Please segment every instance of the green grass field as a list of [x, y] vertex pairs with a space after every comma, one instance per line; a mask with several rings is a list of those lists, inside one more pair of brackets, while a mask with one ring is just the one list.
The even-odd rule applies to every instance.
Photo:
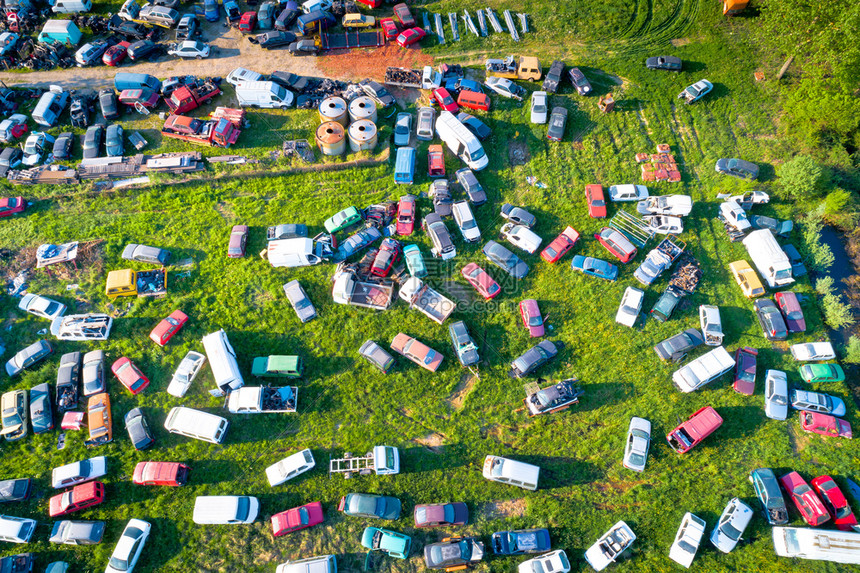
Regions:
[[[335, 211], [426, 191], [426, 142], [420, 146], [416, 185], [395, 187], [391, 166], [266, 177], [278, 165], [263, 162], [250, 178], [244, 168], [220, 167], [208, 176], [181, 183], [162, 176], [149, 188], [98, 193], [89, 188], [14, 188], [37, 202], [27, 214], [2, 223], [2, 246], [18, 254], [0, 265], [4, 274], [19, 268], [41, 242], [96, 242], [86, 262], [61, 274], [32, 273], [30, 291], [57, 298], [80, 312], [105, 310], [105, 272], [127, 266], [119, 255], [127, 242], [169, 247], [176, 260], [194, 259], [189, 277], [173, 270], [169, 295], [161, 300], [136, 299], [104, 344], [58, 343], [53, 357], [14, 380], [4, 379], [3, 390], [53, 383], [60, 353], [103, 348], [111, 361], [127, 355], [153, 380], [148, 390], [133, 398], [111, 378], [115, 440], [107, 446], [87, 450], [85, 431], [67, 433], [65, 450], [56, 450], [57, 432], [2, 445], [0, 478], [32, 476], [36, 481], [31, 501], [2, 508], [2, 513], [32, 517], [40, 521], [33, 544], [3, 547], [4, 556], [24, 550], [38, 553], [39, 568], [58, 558], [72, 562], [74, 571], [102, 571], [120, 531], [131, 516], [152, 522], [153, 532], [136, 571], [273, 571], [278, 562], [327, 553], [336, 554], [341, 571], [361, 571], [365, 556], [358, 540], [366, 524], [388, 527], [414, 536], [410, 560], [377, 559], [377, 570], [402, 572], [424, 570], [421, 547], [450, 534], [488, 535], [502, 529], [548, 527], [555, 548], [565, 548], [575, 571], [591, 570], [581, 555], [615, 521], [627, 520], [639, 538], [614, 571], [657, 572], [676, 570], [667, 553], [683, 514], [689, 510], [708, 521], [708, 535], [728, 500], [736, 496], [759, 509], [746, 475], [756, 467], [771, 467], [780, 475], [794, 468], [808, 479], [827, 473], [838, 478], [852, 476], [860, 460], [854, 443], [802, 433], [795, 415], [787, 423], [766, 419], [763, 410], [764, 369], [786, 369], [791, 383], [802, 385], [787, 345], [765, 341], [751, 307], [730, 276], [728, 263], [748, 256], [741, 243], [730, 243], [716, 217], [718, 192], [750, 188], [713, 172], [719, 157], [742, 157], [762, 165], [761, 189], [772, 187], [775, 167], [794, 152], [776, 136], [773, 92], [752, 79], [757, 60], [745, 38], [754, 19], [723, 20], [716, 1], [612, 1], [599, 3], [559, 2], [551, 18], [542, 2], [523, 2], [536, 32], [517, 45], [501, 34], [480, 40], [462, 33], [463, 42], [427, 48], [439, 60], [459, 61], [534, 51], [546, 67], [557, 56], [584, 70], [596, 89], [593, 98], [575, 96], [568, 84], [550, 102], [570, 110], [564, 143], [547, 143], [544, 126], [529, 125], [528, 106], [493, 97], [494, 110], [482, 115], [495, 132], [485, 144], [491, 166], [478, 174], [490, 201], [475, 211], [485, 239], [497, 238], [501, 203], [522, 204], [539, 217], [535, 231], [548, 243], [568, 224], [584, 235], [573, 253], [609, 258], [592, 236], [604, 223], [587, 217], [583, 189], [586, 183], [639, 183], [634, 154], [668, 142], [683, 165], [683, 183], [649, 185], [652, 194], [687, 193], [697, 202], [681, 237], [705, 269], [700, 288], [666, 324], [642, 319], [633, 330], [612, 322], [620, 298], [644, 252], [623, 268], [616, 284], [571, 273], [569, 255], [555, 266], [523, 254], [532, 272], [516, 285], [483, 260], [479, 246], [465, 246], [449, 221], [459, 255], [451, 265], [437, 265], [429, 282], [444, 292], [467, 292], [469, 299], [450, 320], [464, 320], [481, 347], [480, 378], [472, 378], [456, 361], [446, 330], [399, 303], [383, 314], [331, 302], [331, 264], [295, 270], [274, 269], [256, 255], [265, 247], [265, 227], [282, 222], [304, 222], [316, 233]], [[202, 350], [200, 337], [219, 328], [226, 329], [249, 385], [252, 358], [270, 354], [301, 354], [307, 364], [296, 415], [234, 416], [225, 442], [219, 447], [166, 433], [162, 426], [168, 409], [180, 404], [224, 415], [223, 400], [209, 396], [213, 378], [207, 366], [183, 400], [165, 393], [173, 369], [188, 350]], [[660, 340], [698, 324], [698, 304], [720, 305], [729, 350], [748, 345], [759, 349], [759, 376], [754, 397], [734, 393], [728, 376], [692, 394], [681, 394], [670, 384], [673, 366], [662, 364], [650, 348]], [[107, 502], [72, 518], [106, 520], [108, 525], [103, 544], [79, 548], [48, 545], [50, 468], [95, 455], [108, 455]], [[547, 380], [578, 376], [586, 393], [579, 406], [550, 417], [529, 419], [521, 409], [525, 383], [507, 377], [508, 363], [532, 345], [516, 311], [522, 298], [536, 298], [549, 322], [548, 338], [567, 345], [558, 358], [538, 373]], [[723, 556], [704, 539], [694, 566], [700, 571], [847, 571], [853, 568], [775, 558], [768, 525], [758, 512], [737, 550]], [[400, 358], [392, 374], [384, 377], [358, 356], [358, 347], [369, 337], [386, 346], [402, 330], [446, 354], [442, 369], [435, 376]], [[242, 135], [234, 152], [264, 158], [283, 138], [312, 137], [313, 112], [252, 113], [252, 129]], [[251, 526], [196, 526], [190, 519], [195, 495], [242, 494], [259, 496], [262, 516]], [[368, 451], [377, 443], [400, 447], [403, 473], [393, 477], [329, 478], [328, 458]], [[682, 457], [668, 449], [664, 434], [705, 404], [715, 406], [726, 422], [707, 442]], [[397, 522], [366, 522], [336, 512], [338, 498], [351, 491], [386, 493], [404, 501], [404, 516]], [[542, 467], [540, 490], [531, 493], [483, 480], [479, 469], [486, 454], [506, 455]], [[466, 501], [470, 510], [469, 526], [440, 530], [415, 530], [410, 513], [415, 503]], [[190, 483], [182, 488], [144, 488], [130, 483], [134, 465], [143, 460], [182, 461], [192, 466]], [[17, 301], [2, 297], [4, 361], [37, 338], [47, 323], [16, 310]], [[653, 421], [653, 444], [646, 472], [636, 475], [620, 465], [629, 417], [642, 416]], [[314, 500], [324, 502], [325, 524], [275, 540], [268, 520], [271, 514]], [[302, 448], [312, 448], [318, 468], [288, 484], [270, 489], [264, 468]], [[490, 306], [480, 303], [458, 272], [468, 261], [480, 262], [506, 289]], [[138, 405], [156, 433], [157, 445], [146, 453], [132, 450], [121, 417]], [[298, 278], [321, 314], [317, 320], [301, 326], [283, 295], [281, 284]], [[176, 307], [190, 315], [190, 322], [164, 350], [149, 342], [148, 332]], [[804, 306], [809, 330], [788, 343], [822, 339], [826, 332], [806, 277], [793, 290], [810, 296]], [[247, 257], [238, 261], [224, 257], [230, 227], [239, 223], [251, 225]], [[642, 60], [659, 52], [683, 57], [688, 71], [676, 74], [647, 71]], [[713, 94], [691, 107], [676, 103], [677, 92], [702, 77], [715, 83]], [[511, 572], [521, 558], [487, 558], [477, 571]], [[790, 204], [775, 201], [756, 212], [781, 218], [801, 215]], [[596, 108], [597, 96], [611, 91], [620, 100], [615, 112], [603, 116]], [[819, 388], [847, 400], [851, 424], [859, 422], [844, 384]], [[478, 7], [476, 1], [428, 3], [433, 12]], [[646, 291], [646, 312], [665, 288], [667, 275]], [[421, 232], [411, 238], [429, 258], [429, 241]], [[511, 150], [525, 151], [527, 163], [511, 166]], [[449, 177], [461, 165], [447, 153]], [[527, 176], [536, 176], [547, 188], [528, 185]], [[423, 214], [433, 209], [426, 197], [419, 202]], [[172, 141], [159, 149], [185, 149]], [[77, 282], [83, 295], [65, 288]], [[792, 525], [803, 525], [792, 508]], [[380, 139], [389, 140], [390, 121]]]

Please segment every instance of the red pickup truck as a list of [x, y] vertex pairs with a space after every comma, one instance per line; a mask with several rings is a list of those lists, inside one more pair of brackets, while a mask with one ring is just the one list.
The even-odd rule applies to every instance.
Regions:
[[673, 430], [667, 436], [667, 440], [671, 448], [678, 453], [683, 454], [693, 448], [722, 425], [723, 420], [712, 406], [706, 406], [692, 414], [688, 419]]
[[163, 136], [182, 140], [197, 144], [227, 148], [238, 140], [240, 131], [235, 124], [224, 118], [206, 121], [181, 115], [170, 115], [165, 122], [161, 132]]
[[219, 95], [222, 93], [219, 87], [210, 81], [206, 81], [201, 84], [193, 87], [186, 86], [182, 86], [176, 89], [166, 101], [167, 105], [173, 114], [183, 114], [197, 108], [210, 99]]

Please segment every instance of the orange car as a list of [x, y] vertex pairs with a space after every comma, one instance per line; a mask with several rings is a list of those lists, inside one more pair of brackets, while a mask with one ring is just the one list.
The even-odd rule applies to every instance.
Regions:
[[87, 423], [89, 430], [89, 440], [86, 445], [99, 445], [108, 443], [112, 441], [112, 418], [110, 398], [108, 392], [104, 392], [94, 395], [89, 398], [87, 410], [88, 419]]

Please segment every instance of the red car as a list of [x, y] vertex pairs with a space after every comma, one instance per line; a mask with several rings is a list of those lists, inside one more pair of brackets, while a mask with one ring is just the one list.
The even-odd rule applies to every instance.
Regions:
[[130, 42], [124, 41], [109, 47], [103, 55], [102, 60], [104, 65], [111, 66], [118, 66], [125, 58], [128, 52], [128, 48], [131, 44]]
[[576, 243], [580, 235], [576, 230], [569, 226], [565, 230], [550, 243], [541, 253], [541, 258], [550, 263], [554, 263], [560, 260]]
[[0, 133], [0, 141], [7, 143], [9, 143], [20, 137], [28, 131], [27, 120], [27, 116], [20, 114], [14, 114], [0, 122], [0, 124], [4, 126], [4, 131]]
[[180, 310], [175, 310], [167, 317], [161, 321], [159, 323], [150, 334], [150, 339], [158, 345], [163, 347], [172, 337], [176, 333], [184, 326], [188, 319], [188, 316]]
[[274, 514], [271, 518], [273, 530], [273, 535], [277, 537], [322, 523], [324, 520], [323, 511], [321, 502], [313, 502], [294, 508], [292, 508], [280, 513]]
[[238, 30], [243, 33], [249, 33], [253, 31], [256, 27], [258, 17], [256, 12], [252, 11], [247, 12], [243, 13], [239, 21]]
[[396, 234], [400, 236], [410, 236], [414, 231], [415, 221], [417, 214], [417, 209], [416, 196], [408, 194], [401, 197], [398, 204], [398, 210], [396, 226]]
[[156, 107], [160, 100], [160, 96], [156, 91], [141, 89], [128, 89], [122, 91], [119, 96], [119, 102], [125, 105], [134, 106], [139, 103], [148, 109]]
[[445, 177], [445, 172], [444, 151], [441, 145], [435, 144], [428, 147], [428, 176], [432, 178], [439, 177]]
[[593, 218], [605, 218], [607, 215], [605, 195], [602, 186], [598, 184], [590, 184], [585, 186], [585, 193], [588, 205], [589, 216]]
[[787, 328], [789, 332], [805, 332], [806, 328], [804, 315], [797, 296], [794, 292], [787, 291], [776, 293], [774, 297], [777, 305], [785, 320]]
[[10, 216], [22, 212], [26, 209], [27, 203], [21, 195], [17, 197], [4, 197], [0, 198], [0, 218]]
[[51, 497], [49, 501], [49, 513], [50, 517], [55, 517], [64, 515], [78, 511], [102, 503], [105, 497], [104, 484], [98, 481], [82, 483], [63, 493]]
[[606, 249], [623, 263], [627, 263], [634, 258], [637, 252], [636, 248], [628, 238], [624, 234], [617, 230], [609, 227], [604, 227], [594, 236]]
[[540, 311], [538, 303], [535, 299], [527, 299], [522, 301], [519, 306], [521, 318], [525, 327], [527, 328], [531, 337], [539, 337], [544, 336], [545, 332], [544, 321]]
[[391, 41], [396, 39], [400, 32], [399, 28], [392, 18], [381, 18], [379, 22], [386, 40]]
[[113, 373], [122, 384], [134, 395], [138, 394], [144, 390], [150, 383], [149, 379], [141, 373], [139, 369], [126, 357], [122, 357], [113, 363], [111, 369]]
[[228, 245], [228, 252], [227, 256], [231, 258], [239, 258], [244, 257], [249, 229], [247, 225], [236, 225], [232, 228]]
[[753, 395], [755, 387], [756, 370], [757, 362], [757, 350], [749, 347], [737, 348], [736, 354], [735, 377], [733, 387], [736, 392], [746, 395]]
[[172, 486], [176, 487], [184, 485], [187, 481], [190, 468], [184, 464], [173, 462], [159, 462], [147, 461], [145, 462], [139, 462], [136, 466], [133, 473], [133, 483], [138, 485], [159, 486]]
[[421, 27], [415, 27], [403, 31], [402, 33], [397, 36], [396, 43], [402, 47], [406, 47], [415, 43], [418, 42], [425, 37], [426, 33]]
[[[416, 22], [409, 9], [405, 3], [400, 3], [393, 6], [394, 15], [400, 23], [403, 29], [412, 28], [416, 26]], [[421, 29], [422, 33], [423, 29]]]
[[382, 242], [371, 267], [370, 271], [373, 276], [385, 277], [390, 273], [393, 266], [399, 258], [402, 249], [400, 244], [397, 240], [387, 237]]
[[459, 106], [453, 98], [446, 88], [438, 88], [432, 91], [432, 98], [436, 103], [440, 105], [443, 110], [453, 113], [457, 113], [459, 110]]
[[812, 479], [811, 484], [820, 497], [832, 517], [837, 528], [844, 531], [852, 531], [854, 526], [858, 524], [857, 520], [847, 500], [833, 479], [828, 474]]
[[489, 300], [498, 295], [501, 291], [499, 284], [487, 273], [481, 267], [475, 263], [468, 263], [461, 271], [462, 276], [483, 296], [485, 300]]
[[778, 479], [796, 506], [805, 522], [811, 526], [818, 526], [830, 520], [830, 517], [823, 503], [798, 472], [793, 471]]
[[850, 424], [845, 420], [826, 414], [816, 412], [802, 411], [799, 414], [802, 429], [807, 432], [815, 433], [827, 436], [842, 437], [852, 439], [852, 430]]

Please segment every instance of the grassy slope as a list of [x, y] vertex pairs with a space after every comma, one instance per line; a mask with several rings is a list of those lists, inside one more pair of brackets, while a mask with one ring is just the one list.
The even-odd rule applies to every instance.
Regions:
[[[679, 16], [670, 2], [639, 3], [633, 15], [618, 2], [558, 4], [571, 18], [555, 18], [516, 49], [500, 36], [464, 40], [456, 51], [487, 50], [499, 53], [536, 46], [545, 61], [562, 54], [585, 69], [600, 93], [619, 89], [600, 69], [625, 79], [618, 111], [601, 117], [594, 98], [572, 96], [568, 87], [551, 102], [569, 107], [572, 120], [564, 145], [546, 145], [542, 128], [529, 126], [526, 108], [496, 99], [491, 113], [490, 168], [480, 174], [492, 202], [476, 211], [486, 238], [498, 230], [497, 206], [506, 201], [526, 205], [539, 216], [536, 231], [548, 241], [568, 223], [589, 237], [602, 223], [586, 218], [582, 187], [593, 181], [609, 184], [638, 181], [633, 154], [670, 142], [686, 165], [682, 185], [655, 184], [652, 193], [689, 192], [697, 201], [684, 238], [706, 269], [702, 287], [670, 322], [625, 329], [611, 322], [623, 288], [634, 283], [631, 263], [614, 285], [570, 273], [569, 258], [554, 267], [525, 256], [533, 271], [522, 284], [511, 284], [495, 308], [465, 307], [454, 317], [465, 320], [482, 345], [481, 376], [457, 410], [450, 401], [463, 380], [444, 329], [400, 305], [382, 315], [332, 304], [329, 293], [331, 266], [290, 271], [274, 270], [254, 255], [263, 248], [266, 225], [300, 220], [317, 228], [337, 209], [399, 196], [388, 167], [277, 178], [231, 179], [210, 184], [156, 185], [147, 190], [42, 201], [28, 216], [3, 223], [4, 246], [16, 248], [52, 241], [103, 239], [104, 267], [83, 268], [75, 277], [95, 310], [104, 307], [103, 270], [123, 267], [118, 254], [130, 240], [159, 245], [197, 261], [190, 277], [175, 281], [169, 299], [135, 302], [103, 347], [112, 359], [128, 354], [154, 380], [151, 389], [133, 399], [111, 382], [116, 442], [97, 451], [85, 450], [82, 434], [68, 433], [66, 450], [55, 451], [56, 433], [5, 445], [0, 462], [3, 477], [30, 475], [38, 479], [33, 501], [4, 511], [45, 521], [50, 467], [91, 455], [109, 455], [108, 504], [81, 514], [81, 518], [109, 520], [105, 543], [90, 548], [58, 550], [41, 540], [25, 549], [72, 561], [82, 570], [101, 570], [126, 519], [133, 516], [153, 521], [154, 532], [138, 571], [271, 571], [277, 562], [310, 554], [337, 553], [343, 570], [358, 570], [363, 556], [357, 539], [365, 523], [335, 512], [336, 501], [349, 490], [388, 493], [404, 499], [405, 517], [390, 527], [413, 534], [417, 545], [441, 539], [443, 531], [413, 531], [409, 514], [414, 503], [457, 500], [469, 502], [473, 523], [454, 532], [487, 535], [503, 528], [548, 526], [555, 546], [566, 549], [577, 571], [588, 569], [580, 554], [617, 519], [627, 519], [640, 538], [617, 571], [664, 571], [674, 567], [665, 557], [682, 514], [689, 509], [713, 524], [730, 496], [756, 504], [745, 474], [757, 466], [799, 470], [808, 478], [827, 472], [842, 477], [858, 464], [853, 443], [802, 435], [795, 418], [785, 424], [764, 418], [761, 375], [755, 397], [739, 396], [725, 379], [689, 396], [670, 387], [671, 366], [661, 365], [650, 348], [659, 340], [697, 324], [694, 307], [705, 302], [721, 305], [729, 349], [746, 344], [760, 348], [760, 368], [784, 368], [799, 383], [786, 345], [771, 345], [762, 338], [751, 307], [731, 280], [727, 264], [746, 255], [714, 222], [716, 191], [738, 185], [717, 177], [711, 166], [718, 157], [735, 155], [770, 165], [788, 154], [773, 137], [772, 108], [765, 89], [753, 83], [740, 23], [719, 20], [715, 4], [681, 1]], [[165, 434], [161, 428], [167, 409], [180, 403], [221, 413], [221, 401], [208, 396], [212, 375], [206, 370], [183, 401], [163, 393], [173, 368], [188, 349], [200, 349], [200, 336], [219, 327], [227, 330], [247, 376], [254, 355], [298, 352], [307, 359], [309, 376], [300, 383], [300, 416], [235, 418], [223, 447]], [[508, 361], [532, 345], [515, 316], [517, 300], [537, 297], [552, 327], [550, 338], [568, 343], [560, 358], [541, 372], [547, 379], [578, 375], [587, 393], [578, 409], [551, 418], [530, 420], [519, 409], [523, 385], [504, 376]], [[356, 357], [357, 347], [368, 337], [386, 344], [401, 329], [447, 354], [442, 370], [434, 377], [403, 361], [387, 378]], [[704, 543], [696, 567], [709, 571], [782, 571], [788, 562], [773, 559], [769, 527], [757, 516], [746, 536], [752, 541], [725, 557]], [[250, 527], [198, 527], [189, 520], [195, 494], [259, 495], [264, 519]], [[330, 455], [366, 451], [377, 442], [400, 446], [404, 472], [395, 478], [328, 479], [323, 470]], [[707, 403], [716, 406], [727, 422], [707, 443], [682, 458], [673, 454], [662, 438], [681, 419]], [[542, 466], [541, 490], [529, 493], [484, 481], [478, 473], [484, 454], [509, 455]], [[193, 483], [182, 489], [134, 487], [129, 481], [135, 462], [148, 459], [189, 461]], [[318, 498], [325, 503], [327, 524], [284, 539], [272, 539], [267, 518], [270, 514]], [[636, 476], [619, 464], [627, 423], [633, 414], [653, 420], [655, 443], [646, 473]], [[312, 447], [320, 470], [272, 491], [262, 472], [267, 465], [300, 448]], [[160, 441], [151, 453], [131, 450], [119, 420], [133, 406], [142, 406]], [[301, 327], [280, 292], [281, 283], [298, 277], [322, 314], [315, 322]], [[178, 306], [193, 319], [164, 351], [145, 338], [155, 323]], [[10, 352], [35, 339], [44, 322], [23, 317], [3, 298], [1, 311], [17, 320], [3, 335]], [[640, 65], [647, 46], [681, 56], [695, 70], [677, 75], [649, 72]], [[253, 227], [246, 260], [233, 261], [222, 256], [230, 226], [240, 221]], [[717, 85], [709, 99], [691, 107], [673, 107], [675, 93], [704, 76]], [[27, 388], [54, 379], [56, 357], [5, 387]], [[479, 249], [458, 243], [457, 264], [430, 281], [440, 287], [469, 260], [481, 261]], [[73, 303], [62, 282], [37, 273], [30, 289]], [[511, 140], [527, 146], [532, 158], [527, 165], [510, 169], [507, 159]], [[820, 337], [824, 329], [815, 307], [806, 305], [810, 333], [791, 342]], [[409, 562], [384, 561], [383, 570], [423, 570], [418, 548]], [[489, 559], [478, 570], [512, 571], [516, 559]], [[603, 257], [606, 251], [587, 237], [574, 252]], [[415, 441], [431, 434], [443, 435], [444, 445], [434, 452]], [[490, 519], [492, 503], [507, 500], [508, 519]], [[791, 205], [771, 204], [759, 212], [790, 217]], [[651, 308], [665, 285], [665, 278], [647, 292], [645, 309]], [[803, 561], [790, 567], [798, 571], [836, 570]], [[288, 121], [310, 126], [311, 116], [290, 112]], [[690, 45], [671, 49], [669, 38], [692, 37]], [[267, 139], [243, 137], [244, 145], [266, 147]], [[548, 189], [527, 186], [525, 176], [537, 176]], [[571, 30], [570, 39], [554, 44], [556, 30]], [[467, 5], [440, 3], [430, 7], [441, 12]], [[847, 399], [846, 389], [835, 384], [824, 389]], [[82, 344], [63, 343], [57, 353], [85, 348]], [[426, 252], [430, 245], [422, 234], [414, 238]], [[43, 524], [35, 537], [45, 540], [49, 527]], [[541, 3], [523, 5], [535, 17]], [[427, 180], [420, 177], [414, 191], [426, 189]], [[460, 164], [448, 156], [450, 173]], [[796, 290], [811, 293], [806, 280]], [[451, 45], [431, 51], [450, 54]], [[582, 146], [568, 143], [576, 133]]]

